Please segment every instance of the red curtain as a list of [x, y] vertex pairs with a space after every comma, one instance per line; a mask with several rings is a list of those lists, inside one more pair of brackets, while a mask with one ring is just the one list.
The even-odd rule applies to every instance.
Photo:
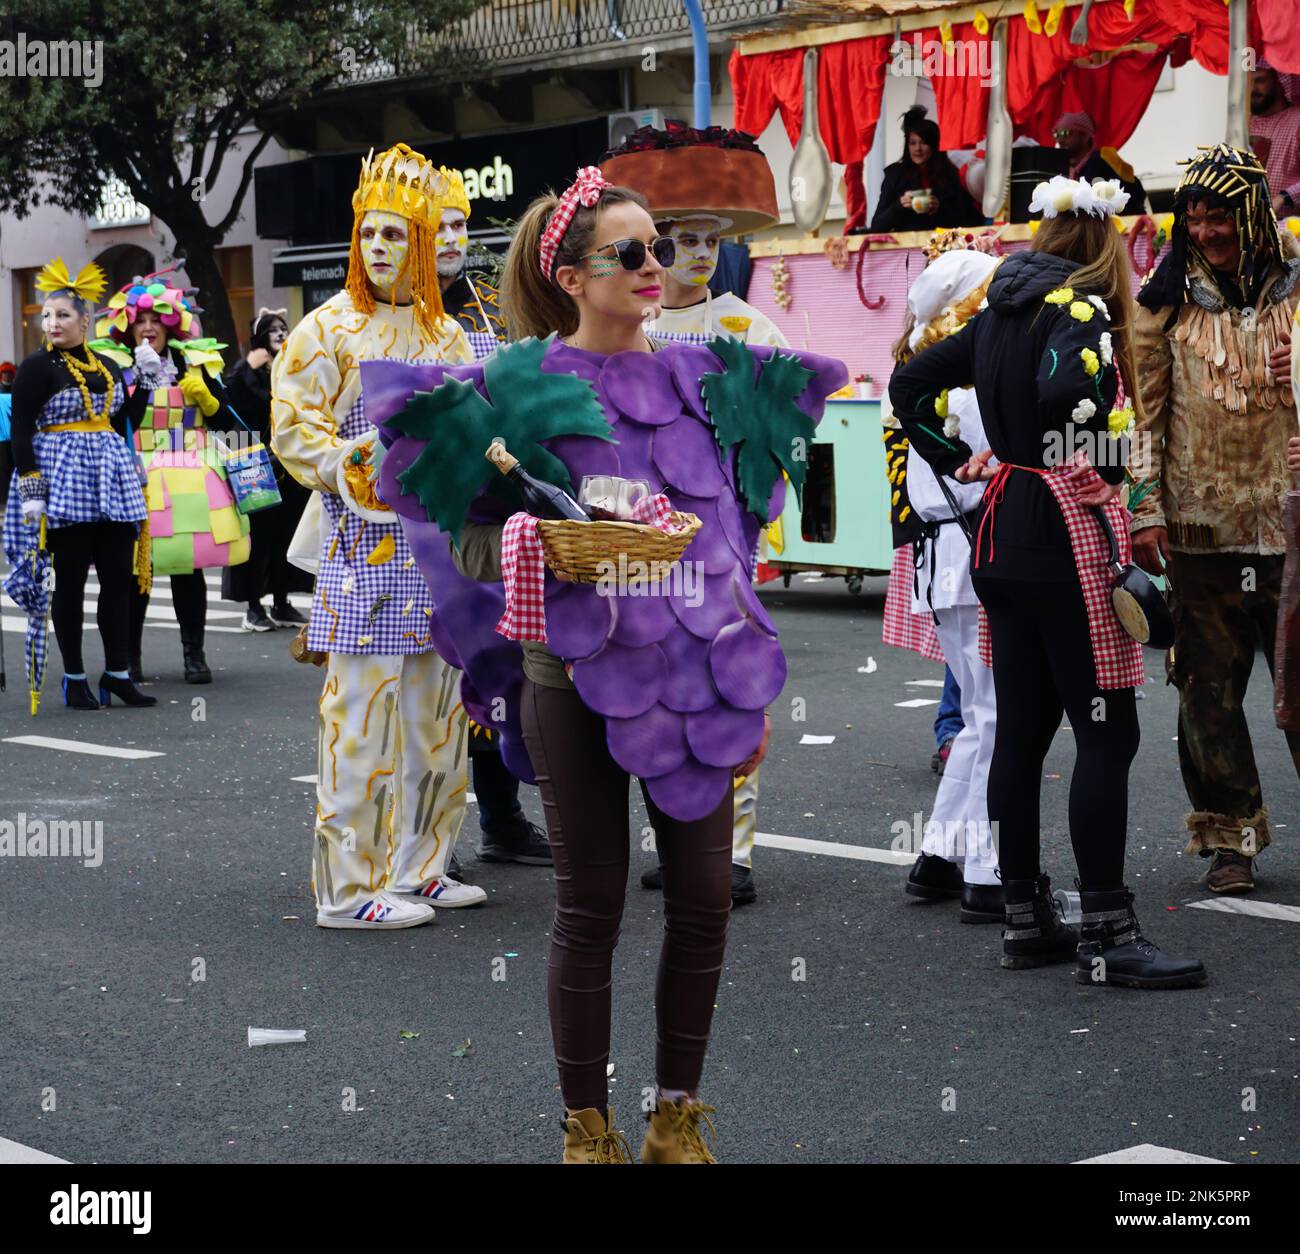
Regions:
[[[820, 133], [832, 160], [846, 165], [862, 161], [873, 142], [889, 60], [890, 37], [879, 36], [824, 45], [818, 49], [818, 88]], [[802, 125], [802, 72], [804, 48], [746, 56], [734, 49], [729, 63], [735, 102], [734, 127], [760, 136], [778, 109], [792, 144], [797, 141]]]
[[1258, 24], [1263, 55], [1276, 69], [1287, 73], [1300, 74], [1300, 24], [1297, 20], [1295, 0], [1255, 0], [1252, 11]]

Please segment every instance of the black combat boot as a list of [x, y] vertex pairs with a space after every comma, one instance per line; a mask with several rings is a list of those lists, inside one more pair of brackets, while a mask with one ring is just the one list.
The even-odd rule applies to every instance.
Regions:
[[1065, 925], [1051, 891], [1049, 878], [1041, 873], [1035, 880], [1006, 880], [1003, 885], [1005, 897], [1005, 919], [1001, 967], [1013, 970], [1026, 969], [1067, 961], [1075, 955], [1079, 938], [1074, 929]]
[[1109, 984], [1142, 989], [1172, 989], [1200, 986], [1208, 977], [1200, 960], [1167, 955], [1142, 935], [1140, 925], [1132, 908], [1133, 895], [1126, 887], [1111, 892], [1092, 892], [1080, 890], [1082, 937], [1077, 951], [1075, 977], [1082, 984]]
[[191, 630], [182, 625], [180, 630], [184, 661], [184, 677], [186, 682], [192, 684], [207, 684], [212, 682], [212, 674], [206, 662], [203, 650], [204, 630], [201, 625], [195, 630]]

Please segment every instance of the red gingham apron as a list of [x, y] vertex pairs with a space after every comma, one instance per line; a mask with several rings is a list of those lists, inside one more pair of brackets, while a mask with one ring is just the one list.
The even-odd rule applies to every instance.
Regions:
[[[1054, 495], [1062, 511], [1070, 535], [1089, 622], [1097, 687], [1104, 690], [1139, 686], [1145, 682], [1141, 645], [1124, 631], [1112, 606], [1111, 591], [1114, 582], [1109, 566], [1109, 546], [1100, 527], [1088, 508], [1077, 502], [1064, 477], [1078, 462], [1045, 469], [1002, 463], [985, 491], [987, 507], [980, 524], [973, 566], [978, 570], [986, 529], [990, 559], [993, 555], [993, 513], [1003, 494], [1007, 477], [1012, 470], [1025, 470], [1039, 475]], [[1132, 560], [1128, 512], [1114, 498], [1102, 507], [1116, 536], [1121, 565]], [[980, 654], [986, 665], [992, 665], [991, 644], [985, 615], [980, 616]]]
[[913, 551], [910, 543], [896, 549], [888, 583], [884, 609], [882, 639], [884, 644], [911, 650], [932, 661], [945, 662], [931, 613], [915, 614], [911, 612], [913, 583], [915, 576]]

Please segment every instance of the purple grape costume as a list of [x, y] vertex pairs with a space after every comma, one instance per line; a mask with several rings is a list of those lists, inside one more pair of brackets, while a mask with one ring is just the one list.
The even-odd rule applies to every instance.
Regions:
[[[444, 506], [446, 475], [466, 465], [466, 449], [475, 449], [483, 471], [470, 464], [469, 520], [502, 523], [517, 507], [507, 501], [508, 486], [481, 456], [493, 434], [511, 432], [512, 405], [542, 411], [548, 387], [578, 388], [577, 404], [543, 420], [551, 430], [582, 432], [541, 437], [532, 453], [509, 433], [505, 441], [528, 470], [572, 492], [588, 473], [643, 479], [703, 524], [682, 557], [700, 577], [696, 595], [671, 577], [650, 596], [558, 581], [548, 570], [544, 589], [549, 649], [568, 663], [577, 693], [605, 722], [608, 747], [616, 763], [641, 780], [664, 812], [685, 822], [711, 814], [730, 789], [734, 768], [751, 756], [761, 741], [765, 708], [782, 690], [787, 668], [774, 626], [751, 586], [750, 565], [761, 524], [778, 516], [786, 498], [782, 467], [800, 489], [812, 435], [828, 397], [848, 378], [841, 362], [809, 353], [787, 353], [720, 339], [708, 347], [672, 344], [652, 353], [625, 352], [605, 357], [551, 341], [520, 341], [477, 366], [444, 366], [368, 360], [360, 365], [366, 410], [388, 448], [379, 479], [379, 492], [395, 511], [432, 594], [431, 639], [443, 659], [464, 672], [461, 695], [471, 719], [500, 730], [503, 760], [523, 780], [534, 779], [519, 729], [522, 649], [493, 630], [504, 609], [503, 585], [475, 582], [457, 572], [448, 543], [466, 517], [459, 502], [443, 509], [434, 523], [433, 495]], [[436, 439], [413, 437], [412, 404], [432, 392], [463, 412], [492, 413], [456, 457], [425, 473], [426, 495], [410, 490], [423, 452], [443, 438], [432, 421], [423, 428]], [[507, 377], [501, 354], [519, 364], [532, 352], [534, 375]], [[575, 417], [584, 400], [595, 416]]]

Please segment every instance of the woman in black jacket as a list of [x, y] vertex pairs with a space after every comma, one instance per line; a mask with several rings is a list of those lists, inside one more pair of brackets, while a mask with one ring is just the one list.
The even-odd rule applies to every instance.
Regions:
[[905, 112], [903, 120], [906, 148], [903, 158], [886, 167], [877, 208], [870, 227], [871, 232], [932, 231], [938, 227], [972, 226], [984, 222], [983, 215], [960, 183], [958, 171], [941, 148], [938, 124], [926, 117], [924, 107], [917, 106]]
[[[1111, 606], [1100, 527], [1090, 507], [1105, 506], [1120, 537], [1127, 531], [1126, 515], [1115, 501], [1123, 482], [1128, 440], [1116, 437], [1133, 421], [1131, 409], [1114, 410], [1120, 374], [1133, 381], [1132, 304], [1127, 259], [1109, 215], [1118, 207], [1084, 184], [1057, 178], [1032, 249], [1003, 261], [990, 286], [986, 311], [896, 372], [889, 387], [895, 413], [915, 448], [937, 471], [963, 482], [989, 478], [972, 561], [973, 584], [988, 615], [998, 712], [997, 732], [988, 786], [989, 817], [997, 834], [1006, 902], [1003, 967], [1014, 969], [1064, 961], [1076, 955], [1076, 936], [1055, 913], [1049, 880], [1039, 868], [1039, 803], [1043, 761], [1065, 712], [1078, 751], [1069, 796], [1070, 835], [1078, 868], [1084, 927], [1076, 958], [1076, 979], [1144, 988], [1196, 986], [1206, 979], [1201, 962], [1164, 954], [1142, 936], [1123, 877], [1130, 766], [1139, 744], [1134, 687], [1142, 681], [1141, 647], [1124, 634]], [[976, 458], [946, 417], [946, 389], [974, 384], [991, 449]]]
[[[287, 601], [290, 591], [311, 592], [312, 577], [291, 566], [286, 553], [310, 495], [272, 454], [271, 461], [281, 498], [280, 506], [257, 511], [250, 516], [252, 548], [249, 562], [223, 571], [223, 598], [249, 605], [241, 627], [247, 631], [268, 631], [278, 627], [297, 627], [308, 620]], [[250, 352], [229, 373], [225, 381], [225, 396], [231, 409], [255, 432], [269, 452], [271, 440], [271, 362], [288, 336], [287, 311], [261, 309], [252, 323]], [[269, 617], [261, 601], [269, 592], [273, 600]]]

